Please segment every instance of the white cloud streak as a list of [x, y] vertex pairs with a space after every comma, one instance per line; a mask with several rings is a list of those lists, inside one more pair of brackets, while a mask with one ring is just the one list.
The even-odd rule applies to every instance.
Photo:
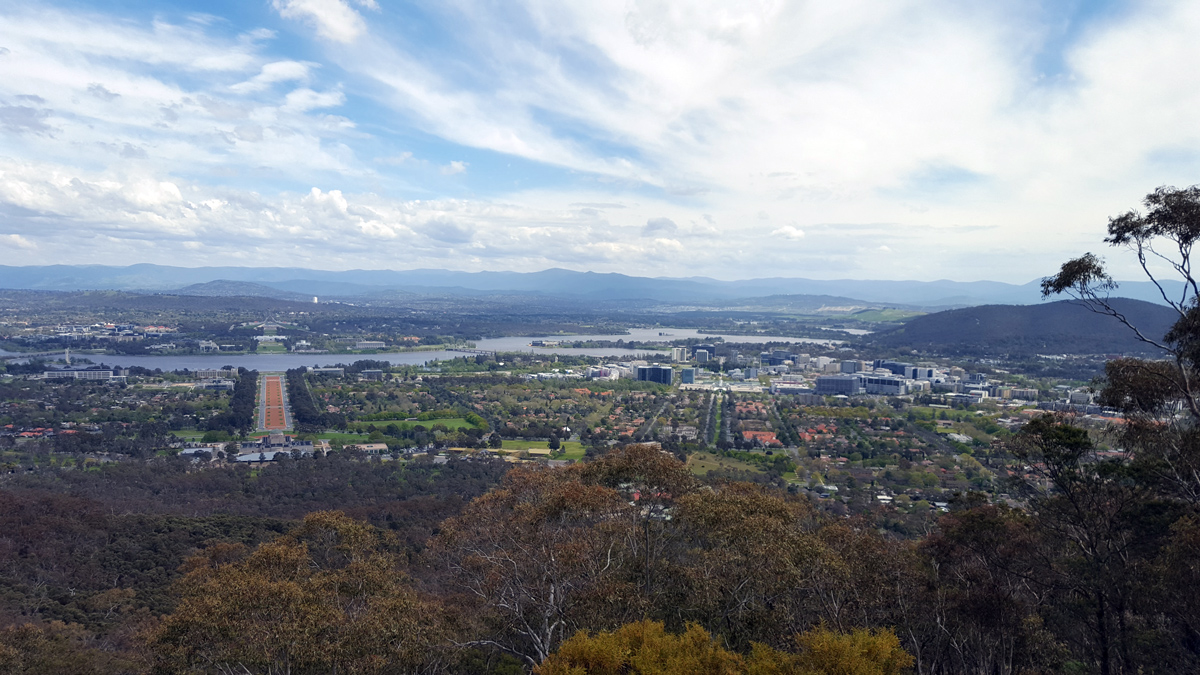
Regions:
[[249, 80], [231, 86], [230, 90], [240, 94], [256, 93], [269, 89], [272, 85], [283, 82], [304, 81], [308, 79], [310, 66], [316, 65], [294, 61], [277, 61], [263, 65], [260, 73]]
[[[303, 21], [315, 27], [319, 36], [327, 40], [339, 43], [351, 43], [360, 37], [367, 29], [366, 23], [360, 14], [351, 7], [350, 3], [343, 0], [272, 0], [272, 6], [285, 18]], [[370, 9], [379, 10], [375, 0], [357, 0], [355, 4]]]

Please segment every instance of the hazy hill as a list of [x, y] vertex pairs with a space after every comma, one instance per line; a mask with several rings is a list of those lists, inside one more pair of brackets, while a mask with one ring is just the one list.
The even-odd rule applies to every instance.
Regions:
[[[783, 295], [821, 295], [851, 298], [868, 303], [902, 304], [927, 308], [988, 304], [1032, 304], [1041, 302], [1037, 280], [1022, 284], [992, 282], [857, 280], [817, 280], [798, 278], [773, 278], [725, 281], [702, 277], [680, 278], [650, 278], [617, 274], [551, 269], [534, 272], [462, 272], [443, 270], [357, 270], [335, 271], [294, 268], [207, 267], [189, 268], [139, 264], [123, 267], [94, 265], [0, 266], [0, 288], [50, 290], [113, 290], [166, 292], [215, 281], [246, 282], [303, 295], [350, 298], [371, 296], [388, 291], [404, 291], [420, 295], [523, 293], [597, 301], [650, 301], [674, 303], [724, 302], [737, 299]], [[1121, 282], [1121, 295], [1160, 303], [1157, 290], [1145, 282]]]
[[[1137, 340], [1130, 330], [1111, 317], [1094, 313], [1075, 301], [1060, 301], [1039, 305], [988, 305], [944, 311], [913, 318], [900, 328], [872, 336], [870, 341], [882, 347], [909, 347], [946, 353], [968, 354], [973, 353], [1023, 355], [1042, 354], [1080, 354], [1149, 353], [1153, 350]], [[1174, 311], [1164, 306], [1122, 298], [1113, 300], [1113, 305], [1152, 339], [1161, 339], [1177, 317]]]
[[259, 297], [298, 301], [311, 300], [311, 297], [301, 294], [250, 282], [222, 280], [193, 284], [174, 291], [178, 295], [213, 297]]

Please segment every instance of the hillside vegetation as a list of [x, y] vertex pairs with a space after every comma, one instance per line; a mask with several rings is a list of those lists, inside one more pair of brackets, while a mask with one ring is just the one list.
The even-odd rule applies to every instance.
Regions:
[[[989, 305], [944, 311], [912, 318], [900, 328], [872, 336], [870, 341], [881, 347], [899, 348], [904, 347], [949, 354], [1006, 353], [1011, 355], [1054, 354], [1151, 354], [1154, 350], [1138, 340], [1130, 330], [1110, 317], [1092, 312], [1076, 301], [1060, 301], [1038, 305]], [[1171, 308], [1140, 301], [1119, 298], [1111, 301], [1114, 308], [1123, 314], [1149, 338], [1160, 339], [1179, 316]]]

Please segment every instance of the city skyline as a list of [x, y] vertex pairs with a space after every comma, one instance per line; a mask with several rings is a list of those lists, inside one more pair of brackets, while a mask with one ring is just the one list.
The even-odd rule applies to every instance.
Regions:
[[[322, 269], [586, 270], [652, 277], [981, 280], [1023, 283], [1054, 272], [1059, 262], [1089, 249], [1101, 253], [1106, 218], [1135, 207], [1154, 186], [1197, 183], [1200, 143], [1194, 122], [1200, 8], [1184, 2], [1012, 3], [970, 10], [939, 2], [729, 5], [693, 3], [391, 3], [374, 0], [273, 0], [254, 3], [0, 3], [0, 243], [10, 252], [6, 264], [294, 265]], [[1116, 277], [1139, 278], [1129, 259], [1111, 255]]]

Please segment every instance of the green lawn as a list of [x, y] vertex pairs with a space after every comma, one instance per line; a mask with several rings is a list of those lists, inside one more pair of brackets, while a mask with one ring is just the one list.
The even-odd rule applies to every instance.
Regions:
[[464, 428], [475, 428], [464, 418], [447, 418], [441, 419], [414, 421], [400, 421], [396, 420], [386, 421], [356, 421], [349, 424], [349, 428], [366, 430], [368, 426], [373, 425], [381, 431], [391, 424], [395, 424], [401, 429], [410, 429], [418, 425], [424, 426], [427, 430], [438, 424], [444, 425], [448, 430], [455, 431]]
[[880, 309], [878, 310], [863, 310], [852, 314], [847, 317], [859, 321], [870, 322], [903, 322], [915, 317], [924, 315], [924, 312], [893, 309]]
[[279, 353], [284, 354], [288, 352], [286, 346], [280, 343], [269, 343], [265, 342], [259, 344], [256, 351], [261, 354], [272, 353]]
[[314, 435], [315, 438], [333, 441], [335, 440], [345, 444], [365, 443], [370, 442], [368, 435], [360, 434], [333, 432], [325, 432]]
[[[548, 441], [508, 440], [504, 440], [501, 449], [507, 451], [520, 451], [534, 449], [549, 449]], [[562, 441], [560, 450], [565, 453], [560, 459], [581, 460], [584, 456], [585, 449], [582, 443], [570, 441]]]
[[[981, 417], [973, 410], [964, 410], [940, 408], [933, 408], [925, 406], [912, 406], [911, 410], [916, 413], [922, 413], [926, 415], [931, 416], [935, 419], [944, 412], [951, 421], [974, 420]], [[989, 415], [998, 416], [998, 413], [989, 413]], [[934, 421], [927, 418], [926, 421]]]
[[761, 473], [762, 469], [759, 465], [723, 457], [707, 452], [696, 452], [688, 457], [688, 468], [695, 476], [706, 476], [710, 470], [742, 470]]
[[198, 439], [202, 438], [205, 432], [204, 431], [190, 430], [174, 430], [169, 433], [177, 437], [185, 439]]

